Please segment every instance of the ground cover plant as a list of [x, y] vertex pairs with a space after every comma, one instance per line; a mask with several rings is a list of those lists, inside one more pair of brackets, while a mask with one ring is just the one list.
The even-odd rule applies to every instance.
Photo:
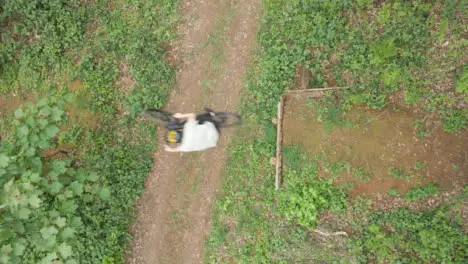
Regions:
[[[213, 218], [213, 229], [206, 241], [205, 259], [207, 263], [233, 262], [242, 263], [464, 263], [467, 253], [466, 220], [460, 212], [466, 205], [466, 171], [463, 144], [466, 137], [467, 103], [463, 87], [467, 57], [464, 25], [467, 21], [467, 1], [293, 1], [263, 0], [264, 12], [255, 59], [249, 73], [247, 91], [243, 104], [243, 113], [249, 113], [250, 120], [231, 147], [232, 154], [228, 162], [223, 186], [224, 194], [218, 197]], [[331, 94], [332, 105], [327, 107], [327, 101], [318, 104], [304, 100], [301, 104], [291, 99], [290, 129], [285, 127], [286, 144], [284, 151], [284, 189], [274, 192], [274, 168], [269, 161], [275, 150], [275, 127], [270, 121], [275, 118], [278, 99], [285, 89], [303, 88], [298, 79], [308, 79], [307, 88], [346, 86], [350, 88], [336, 97]], [[461, 159], [447, 160], [437, 170], [435, 164], [440, 160], [429, 154], [407, 160], [402, 164], [389, 164], [378, 169], [358, 160], [379, 158], [380, 152], [359, 152], [358, 146], [365, 145], [371, 150], [391, 135], [396, 137], [394, 141], [415, 146], [432, 145], [450, 137], [458, 139], [457, 143], [448, 146], [447, 152], [460, 154]], [[355, 144], [341, 131], [356, 131], [368, 134]], [[315, 228], [329, 232], [344, 231], [348, 236], [324, 236], [313, 232]], [[348, 142], [331, 142], [320, 149], [318, 142], [333, 135]], [[441, 176], [451, 172], [462, 184], [456, 188]], [[309, 79], [302, 76], [304, 67], [309, 73]], [[431, 184], [439, 175], [442, 181]], [[349, 159], [357, 152], [362, 156]], [[262, 129], [264, 133], [248, 133]]]
[[150, 154], [156, 145], [154, 127], [138, 118], [139, 112], [146, 106], [158, 107], [165, 103], [167, 89], [173, 85], [173, 70], [165, 60], [167, 43], [174, 38], [173, 26], [177, 21], [178, 0], [132, 1], [50, 1], [3, 1], [0, 5], [1, 40], [0, 55], [0, 108], [1, 112], [0, 181], [2, 185], [0, 192], [0, 239], [0, 263], [123, 263], [130, 235], [128, 229], [134, 218], [133, 203], [142, 192], [144, 179], [152, 166]]

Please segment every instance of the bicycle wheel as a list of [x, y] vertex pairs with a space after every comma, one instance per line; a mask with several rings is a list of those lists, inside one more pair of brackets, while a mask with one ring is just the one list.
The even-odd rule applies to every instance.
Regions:
[[143, 115], [149, 118], [158, 124], [166, 125], [166, 126], [172, 123], [174, 119], [172, 115], [174, 115], [172, 113], [159, 109], [148, 109], [144, 111]]
[[227, 112], [216, 112], [215, 115], [214, 119], [218, 122], [219, 126], [223, 128], [230, 127], [237, 125], [239, 125], [241, 122], [241, 116], [235, 113]]

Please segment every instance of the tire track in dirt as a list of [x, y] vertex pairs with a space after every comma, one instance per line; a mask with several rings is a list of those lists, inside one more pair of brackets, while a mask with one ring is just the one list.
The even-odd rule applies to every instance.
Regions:
[[[168, 263], [201, 263], [204, 240], [210, 229], [211, 223], [211, 212], [221, 180], [221, 176], [227, 155], [225, 148], [233, 131], [225, 130], [222, 135], [218, 147], [204, 152], [180, 154], [174, 153], [165, 153], [160, 147], [155, 156], [155, 165], [147, 179], [144, 193], [137, 203], [137, 219], [132, 227], [133, 239], [131, 243], [132, 253], [127, 259], [127, 263], [145, 263], [149, 264]], [[180, 41], [174, 45], [175, 61], [181, 62], [177, 76], [177, 87], [171, 94], [167, 109], [171, 111], [188, 112], [200, 109], [206, 104], [218, 111], [234, 111], [239, 103], [241, 94], [245, 87], [244, 81], [252, 49], [255, 43], [260, 13], [260, 0], [193, 0], [182, 3], [184, 21], [179, 29]]]

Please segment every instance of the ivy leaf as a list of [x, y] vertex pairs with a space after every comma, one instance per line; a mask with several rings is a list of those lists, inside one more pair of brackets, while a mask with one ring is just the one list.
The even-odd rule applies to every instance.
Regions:
[[42, 236], [42, 238], [46, 240], [54, 236], [58, 233], [58, 230], [56, 228], [52, 227], [45, 227], [41, 229], [40, 232]]
[[20, 219], [24, 219], [25, 220], [29, 219], [29, 216], [31, 212], [32, 211], [27, 208], [23, 207], [18, 211], [18, 216]]
[[83, 191], [83, 185], [80, 183], [76, 181], [74, 182], [73, 182], [70, 186], [75, 194], [75, 195], [80, 196], [82, 195]]
[[89, 203], [93, 201], [94, 199], [92, 195], [87, 194], [87, 196], [86, 194], [83, 198], [83, 200], [85, 203]]
[[52, 108], [52, 117], [51, 115], [52, 120], [57, 122], [61, 120], [62, 118], [62, 114], [63, 116], [64, 111], [56, 107]]
[[107, 201], [110, 197], [111, 194], [109, 189], [107, 187], [103, 187], [100, 191], [99, 193], [99, 197], [103, 200]]
[[55, 222], [58, 227], [61, 228], [65, 226], [66, 224], [66, 218], [62, 217], [58, 217]]
[[66, 172], [68, 168], [67, 167], [67, 162], [66, 162], [62, 160], [54, 160], [52, 163], [52, 169], [56, 172], [60, 174], [62, 174]]
[[41, 99], [36, 103], [36, 107], [41, 107], [47, 104], [48, 104], [48, 99], [49, 98], [45, 97]]
[[46, 105], [47, 106], [42, 107], [39, 112], [40, 115], [45, 117], [49, 116], [52, 112], [50, 107]]
[[78, 264], [78, 262], [74, 259], [68, 259], [65, 264]]
[[16, 256], [21, 256], [23, 253], [26, 247], [26, 241], [24, 239], [20, 239], [14, 243], [13, 248], [13, 254]]
[[73, 99], [73, 95], [72, 93], [68, 93], [64, 95], [63, 98], [66, 102], [70, 103]]
[[62, 201], [61, 210], [62, 212], [67, 214], [75, 212], [78, 206], [75, 204], [73, 200], [67, 200], [63, 202]]
[[93, 172], [90, 172], [87, 178], [88, 180], [93, 182], [97, 181], [99, 177], [98, 177], [97, 173]]
[[24, 137], [28, 136], [29, 132], [29, 129], [27, 125], [22, 125], [18, 128], [18, 132], [20, 136]]
[[50, 253], [39, 262], [38, 264], [50, 264], [54, 262], [57, 258], [57, 253], [55, 252], [51, 252], [53, 253]]
[[69, 227], [65, 227], [61, 232], [60, 235], [63, 240], [66, 240], [71, 238], [74, 237], [74, 233], [75, 233], [74, 229], [73, 229]]
[[18, 119], [22, 118], [24, 116], [24, 112], [23, 112], [22, 108], [18, 108], [14, 113], [15, 118]]
[[29, 197], [28, 201], [31, 206], [31, 207], [36, 208], [40, 207], [40, 205], [42, 201], [37, 195], [33, 195]]
[[38, 123], [40, 128], [44, 128], [50, 123], [45, 119], [40, 119], [36, 122]]
[[82, 226], [82, 222], [80, 217], [75, 216], [73, 217], [72, 218], [70, 222], [70, 226], [73, 227], [80, 227]]
[[2, 153], [0, 153], [0, 168], [6, 168], [8, 166], [10, 159], [9, 157]]
[[32, 173], [29, 178], [32, 183], [35, 183], [39, 182], [41, 178], [40, 177], [39, 173]]
[[59, 132], [59, 128], [55, 125], [49, 125], [45, 128], [45, 132], [48, 137], [51, 138], [55, 137], [58, 132]]
[[56, 181], [55, 181], [50, 185], [49, 186], [49, 190], [51, 194], [58, 194], [63, 187], [63, 186], [60, 182]]
[[72, 247], [66, 244], [67, 243], [63, 243], [59, 245], [58, 250], [62, 258], [66, 259], [70, 256], [72, 255]]

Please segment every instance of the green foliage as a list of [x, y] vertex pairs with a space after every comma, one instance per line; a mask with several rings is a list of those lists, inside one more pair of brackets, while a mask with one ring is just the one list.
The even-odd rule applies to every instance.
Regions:
[[[174, 26], [177, 21], [178, 0], [139, 0], [127, 2], [115, 1], [111, 4], [106, 1], [58, 1], [54, 0], [32, 1], [21, 0], [0, 2], [0, 22], [2, 26], [0, 52], [0, 94], [11, 92], [19, 93], [23, 90], [61, 95], [66, 86], [75, 94], [75, 100], [67, 104], [66, 108], [73, 124], [59, 127], [58, 116], [65, 120], [63, 109], [57, 112], [55, 100], [48, 109], [41, 99], [36, 114], [30, 114], [29, 105], [14, 113], [21, 124], [13, 128], [10, 135], [21, 135], [30, 141], [25, 149], [16, 149], [17, 153], [0, 154], [0, 166], [11, 166], [13, 157], [31, 157], [27, 170], [42, 172], [39, 176], [32, 174], [33, 181], [40, 177], [39, 183], [32, 184], [36, 191], [41, 191], [39, 209], [27, 207], [22, 210], [15, 211], [15, 217], [41, 224], [36, 226], [17, 225], [8, 232], [11, 223], [2, 225], [0, 249], [4, 246], [4, 262], [39, 263], [50, 263], [55, 262], [74, 263], [122, 263], [130, 237], [128, 227], [134, 219], [134, 203], [144, 188], [144, 179], [153, 165], [149, 154], [155, 146], [155, 127], [140, 123], [134, 117], [146, 106], [159, 107], [165, 103], [167, 89], [173, 85], [174, 72], [165, 60], [166, 44], [175, 37]], [[57, 143], [72, 145], [73, 149], [66, 161], [40, 157], [40, 152], [54, 147]], [[27, 240], [21, 257], [12, 257], [15, 250], [21, 251], [23, 244], [11, 244], [20, 228], [27, 230], [19, 235]], [[62, 172], [53, 174], [54, 178], [46, 185], [35, 188], [51, 171], [53, 163]], [[130, 77], [134, 82], [131, 87], [119, 87], [119, 81], [122, 76]], [[3, 185], [9, 182], [0, 167], [0, 181]], [[13, 186], [24, 180], [17, 172]], [[4, 127], [8, 127], [2, 118], [0, 125], [3, 140]], [[48, 215], [49, 210], [57, 210], [59, 216]], [[77, 86], [70, 85], [74, 79], [81, 80]], [[75, 184], [74, 174], [81, 178], [79, 184]], [[51, 241], [46, 248], [43, 235]], [[66, 224], [61, 220], [55, 223], [57, 216], [64, 218]], [[7, 209], [1, 210], [2, 220]], [[30, 238], [30, 232], [36, 232], [35, 237]], [[122, 117], [123, 111], [131, 114]], [[63, 84], [57, 90], [56, 83]], [[39, 232], [44, 225], [44, 232]], [[11, 217], [4, 220], [13, 221]], [[44, 211], [44, 215], [36, 216]]]
[[442, 112], [443, 120], [443, 127], [444, 131], [451, 133], [454, 133], [462, 129], [466, 129], [468, 120], [468, 109], [450, 109]]
[[391, 188], [390, 190], [389, 188], [388, 194], [391, 196], [399, 196], [399, 194], [398, 190]]
[[297, 220], [298, 224], [312, 229], [316, 227], [319, 213], [327, 209], [331, 208], [335, 210], [344, 208], [345, 202], [345, 196], [343, 192], [333, 188], [330, 181], [317, 180], [310, 184], [298, 184], [290, 186], [286, 189], [281, 191], [278, 196], [278, 210], [281, 215], [285, 216], [288, 221], [293, 221]]
[[432, 196], [439, 193], [439, 188], [437, 185], [433, 184], [428, 184], [421, 187], [415, 187], [407, 191], [404, 195], [405, 200], [412, 201], [414, 201], [427, 198], [427, 197]]
[[[57, 261], [75, 262], [78, 255], [75, 233], [82, 227], [82, 218], [79, 212], [87, 204], [91, 202], [101, 204], [100, 200], [106, 200], [110, 197], [104, 194], [108, 193], [108, 189], [97, 182], [99, 178], [96, 173], [83, 169], [78, 169], [71, 166], [72, 160], [48, 160], [41, 157], [43, 151], [55, 147], [55, 139], [59, 131], [59, 125], [65, 121], [65, 115], [63, 109], [65, 101], [56, 97], [51, 96], [40, 99], [36, 104], [27, 103], [15, 111], [15, 119], [12, 124], [12, 142], [2, 142], [0, 149], [0, 182], [2, 186], [0, 193], [2, 207], [0, 223], [2, 227], [0, 243], [4, 252], [1, 259], [1, 263], [24, 263], [32, 259], [46, 263]], [[63, 98], [71, 98], [68, 94]]]
[[395, 178], [397, 179], [406, 180], [410, 180], [411, 176], [412, 175], [406, 175], [405, 170], [402, 168], [390, 168], [389, 171], [390, 175]]
[[381, 213], [375, 213], [366, 227], [363, 232], [353, 239], [352, 249], [359, 254], [361, 262], [365, 263], [370, 261], [378, 263], [384, 262], [397, 263], [464, 263], [467, 252], [468, 238], [459, 225], [452, 221], [445, 208], [441, 208], [434, 211], [418, 213], [412, 212], [406, 209], [401, 209], [389, 212]]
[[417, 137], [421, 140], [422, 140], [429, 135], [429, 131], [428, 133], [426, 130], [425, 122], [421, 120], [417, 120], [414, 122], [415, 128], [416, 126], [416, 131]]
[[287, 185], [285, 189], [280, 191], [278, 195], [278, 211], [281, 215], [285, 216], [288, 221], [293, 221], [297, 220], [297, 223], [308, 228], [315, 228], [317, 222], [317, 218], [321, 211], [328, 209], [339, 210], [345, 208], [345, 194], [340, 190], [333, 187], [331, 180], [321, 180], [316, 178], [320, 167], [315, 163], [309, 163], [300, 173], [288, 170], [283, 176]]
[[89, 17], [89, 12], [82, 1], [74, 0], [65, 2], [50, 0], [33, 2], [26, 0], [2, 2], [0, 12], [0, 23], [5, 26], [1, 33], [2, 43], [0, 50], [0, 93], [12, 91], [21, 87], [31, 89], [40, 87], [44, 80], [48, 79], [50, 73], [61, 73], [63, 69], [69, 69], [70, 59], [63, 55], [68, 50], [76, 48], [82, 40]]
[[465, 68], [463, 72], [458, 78], [456, 85], [456, 91], [459, 93], [468, 93], [468, 67], [466, 68]]

